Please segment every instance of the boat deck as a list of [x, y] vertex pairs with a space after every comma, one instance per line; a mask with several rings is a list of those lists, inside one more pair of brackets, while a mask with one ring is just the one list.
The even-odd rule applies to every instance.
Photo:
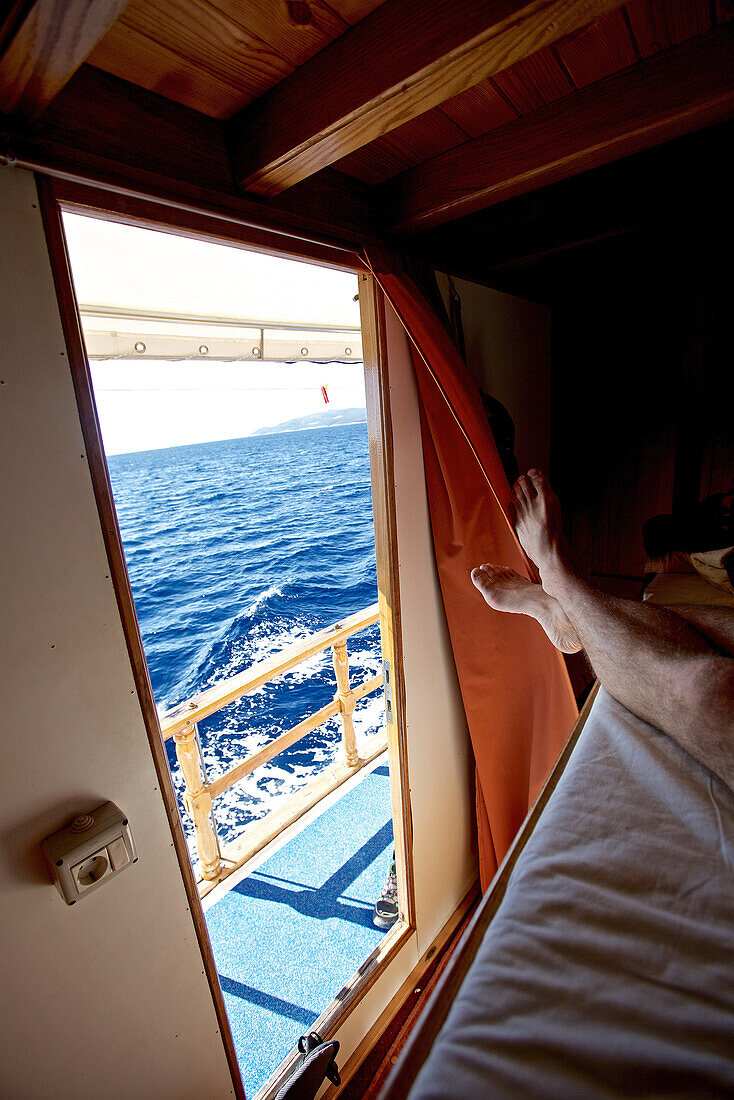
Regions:
[[247, 1096], [253, 1096], [298, 1041], [386, 934], [372, 924], [374, 902], [383, 890], [391, 859], [393, 842], [389, 776], [386, 753], [372, 770], [362, 772], [305, 827], [220, 896], [217, 891], [205, 915]]

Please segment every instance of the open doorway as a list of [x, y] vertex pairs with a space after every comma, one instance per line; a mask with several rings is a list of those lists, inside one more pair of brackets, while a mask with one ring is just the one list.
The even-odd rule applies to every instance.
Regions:
[[353, 274], [72, 214], [64, 222], [114, 500], [155, 703], [247, 1095], [261, 1091], [301, 1035], [315, 1028], [359, 970], [401, 929], [398, 892], [393, 885], [393, 816], [400, 764], [394, 752], [388, 758], [374, 537], [357, 285]]

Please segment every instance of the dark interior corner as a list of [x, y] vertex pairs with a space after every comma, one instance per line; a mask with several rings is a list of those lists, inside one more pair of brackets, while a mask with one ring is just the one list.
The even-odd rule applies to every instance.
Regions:
[[725, 152], [732, 139], [732, 123], [724, 123], [493, 207], [421, 237], [414, 247], [440, 257], [452, 272], [551, 307], [553, 323], [551, 476], [564, 506], [570, 540], [595, 583], [615, 595], [637, 598], [643, 585], [646, 555], [642, 540], [642, 524], [652, 516], [688, 508], [713, 493], [725, 492], [734, 482], [734, 442], [730, 425], [734, 384], [729, 363], [727, 303], [731, 300], [731, 237]]

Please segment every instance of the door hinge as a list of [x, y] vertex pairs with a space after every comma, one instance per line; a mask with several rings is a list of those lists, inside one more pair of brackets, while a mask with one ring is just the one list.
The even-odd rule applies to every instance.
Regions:
[[393, 698], [390, 661], [383, 659], [382, 666], [386, 719], [388, 723], [393, 723]]

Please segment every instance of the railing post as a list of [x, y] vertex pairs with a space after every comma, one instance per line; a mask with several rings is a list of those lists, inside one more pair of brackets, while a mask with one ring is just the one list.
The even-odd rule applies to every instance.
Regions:
[[348, 657], [346, 641], [335, 643], [332, 648], [334, 669], [336, 674], [337, 690], [334, 698], [339, 704], [342, 727], [342, 741], [347, 765], [352, 768], [358, 768], [360, 763], [354, 726], [352, 716], [356, 703], [353, 692], [350, 687]]
[[202, 764], [196, 732], [196, 723], [190, 722], [174, 735], [177, 757], [184, 779], [184, 802], [194, 824], [195, 840], [202, 868], [203, 877], [211, 882], [219, 877], [222, 867], [218, 837], [211, 818], [212, 799], [204, 784]]

